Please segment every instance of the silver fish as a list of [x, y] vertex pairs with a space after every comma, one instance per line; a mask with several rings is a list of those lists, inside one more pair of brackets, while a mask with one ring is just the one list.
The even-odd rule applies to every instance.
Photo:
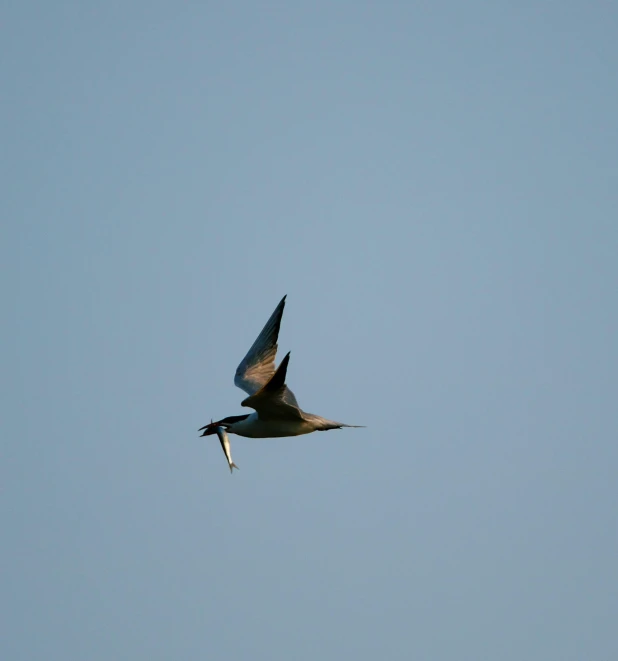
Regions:
[[216, 427], [216, 432], [218, 436], [224, 453], [228, 462], [231, 474], [233, 472], [233, 468], [239, 469], [233, 461], [231, 455], [231, 447], [227, 433], [225, 428], [221, 426]]

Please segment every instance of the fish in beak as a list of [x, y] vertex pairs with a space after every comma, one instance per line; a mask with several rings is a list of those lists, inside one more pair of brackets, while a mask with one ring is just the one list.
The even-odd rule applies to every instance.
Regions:
[[[215, 426], [214, 431], [218, 436], [224, 453], [228, 462], [231, 474], [234, 467], [238, 470], [238, 466], [233, 462], [231, 455], [231, 445], [225, 428], [221, 426]], [[202, 435], [206, 435], [206, 433]]]

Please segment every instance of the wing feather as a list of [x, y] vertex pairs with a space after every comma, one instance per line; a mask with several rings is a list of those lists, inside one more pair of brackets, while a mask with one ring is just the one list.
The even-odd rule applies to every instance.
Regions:
[[244, 400], [241, 405], [255, 409], [260, 419], [282, 418], [304, 419], [303, 414], [292, 391], [286, 386], [285, 381], [290, 354], [289, 351], [271, 378], [257, 391]]
[[250, 395], [259, 391], [275, 375], [275, 358], [278, 346], [277, 342], [286, 296], [284, 296], [269, 319], [246, 355], [237, 368], [234, 380], [235, 385]]

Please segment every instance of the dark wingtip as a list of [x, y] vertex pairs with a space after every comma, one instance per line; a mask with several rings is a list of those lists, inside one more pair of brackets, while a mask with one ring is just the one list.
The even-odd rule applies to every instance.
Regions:
[[288, 352], [281, 362], [275, 373], [264, 387], [263, 386], [264, 390], [275, 391], [284, 386], [285, 384], [287, 369], [291, 352]]

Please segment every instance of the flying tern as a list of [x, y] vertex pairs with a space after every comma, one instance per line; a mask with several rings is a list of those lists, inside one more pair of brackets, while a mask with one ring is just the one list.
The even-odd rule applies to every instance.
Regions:
[[360, 427], [334, 421], [303, 411], [300, 407], [293, 393], [286, 385], [286, 376], [290, 355], [289, 351], [275, 370], [275, 362], [278, 336], [286, 297], [284, 296], [238, 367], [235, 375], [234, 384], [250, 395], [241, 402], [242, 406], [252, 408], [256, 411], [250, 414], [230, 416], [206, 425], [198, 430], [203, 432], [201, 437], [217, 433], [232, 473], [232, 468], [238, 468], [232, 461], [228, 433], [251, 438], [264, 438], [293, 436], [348, 427]]

